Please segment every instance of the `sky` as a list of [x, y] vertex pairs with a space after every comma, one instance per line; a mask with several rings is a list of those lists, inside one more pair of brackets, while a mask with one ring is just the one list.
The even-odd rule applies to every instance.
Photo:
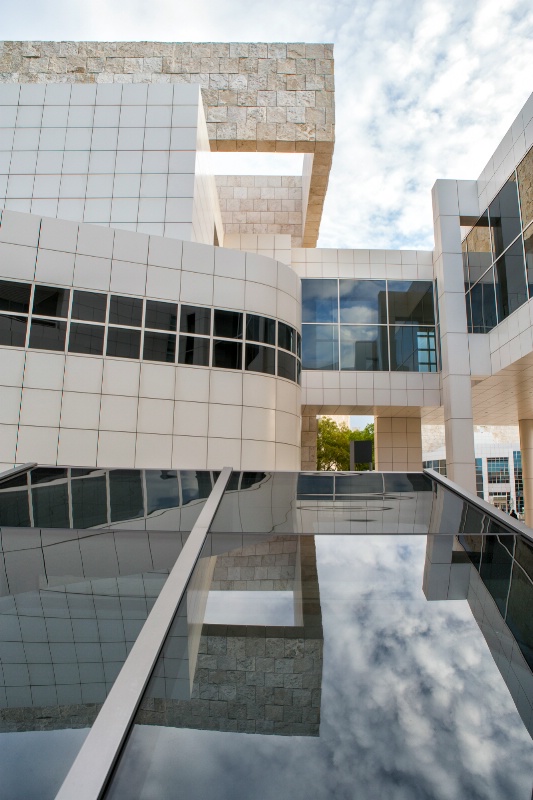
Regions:
[[325, 247], [432, 249], [433, 241], [430, 188], [437, 178], [476, 178], [530, 94], [533, 47], [533, 7], [530, 0], [339, 0], [271, 0], [267, 4], [245, 0], [196, 0], [191, 4], [167, 0], [127, 0], [92, 0], [88, 3], [77, 0], [21, 0], [15, 4], [3, 3], [1, 34], [4, 39], [71, 40], [282, 41], [330, 42], [334, 43], [337, 121], [335, 153], [318, 245]]

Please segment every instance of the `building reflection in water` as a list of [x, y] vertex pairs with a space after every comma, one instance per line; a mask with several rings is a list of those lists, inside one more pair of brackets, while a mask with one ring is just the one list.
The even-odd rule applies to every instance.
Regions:
[[[175, 620], [136, 719], [137, 723], [212, 730], [284, 735], [315, 736], [319, 735], [323, 652], [323, 635], [314, 537], [255, 537], [257, 543], [214, 556], [201, 558], [188, 593], [187, 613]], [[294, 625], [200, 624], [209, 589], [228, 592], [291, 591], [293, 596]], [[211, 537], [210, 549], [219, 551], [226, 537], [219, 535]]]

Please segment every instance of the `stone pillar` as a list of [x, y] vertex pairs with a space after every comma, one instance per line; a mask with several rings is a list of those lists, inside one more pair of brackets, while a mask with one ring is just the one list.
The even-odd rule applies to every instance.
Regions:
[[533, 419], [523, 419], [519, 421], [519, 431], [522, 465], [523, 486], [524, 494], [524, 508], [525, 522], [529, 527], [533, 527]]
[[418, 472], [422, 470], [422, 455], [421, 422], [420, 418], [412, 417], [375, 417], [374, 425], [375, 437], [374, 441], [375, 455], [375, 468], [379, 471], [389, 471]]
[[304, 471], [315, 471], [317, 468], [317, 440], [318, 422], [316, 414], [310, 414], [302, 413], [302, 420], [301, 455], [301, 469]]
[[465, 295], [460, 226], [461, 217], [476, 218], [479, 211], [476, 181], [438, 180], [432, 189], [435, 239], [434, 269], [437, 282], [440, 334], [447, 474], [450, 479], [471, 492], [476, 493], [474, 440], [469, 341], [467, 328]]

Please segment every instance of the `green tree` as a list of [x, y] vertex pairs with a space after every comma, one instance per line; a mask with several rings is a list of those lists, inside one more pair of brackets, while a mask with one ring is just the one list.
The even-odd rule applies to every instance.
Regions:
[[[370, 423], [362, 430], [351, 430], [346, 423], [337, 424], [334, 420], [328, 417], [321, 417], [318, 421], [317, 450], [317, 470], [329, 470], [348, 471], [350, 467], [350, 441], [361, 440], [374, 440], [374, 424]], [[368, 464], [355, 464], [355, 470], [368, 470]], [[373, 461], [374, 459], [374, 447], [373, 449]]]

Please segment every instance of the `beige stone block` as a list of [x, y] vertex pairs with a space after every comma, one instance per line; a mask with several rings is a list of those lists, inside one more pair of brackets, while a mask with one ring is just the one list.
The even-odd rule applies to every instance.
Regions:
[[220, 72], [225, 73], [239, 73], [239, 63], [238, 58], [221, 58], [219, 62], [219, 66]]
[[278, 123], [282, 124], [287, 122], [287, 113], [288, 109], [284, 107], [282, 108], [277, 106], [273, 107], [270, 106], [266, 108], [266, 121], [269, 123]]
[[[267, 107], [259, 107], [255, 105], [250, 105], [246, 110], [248, 120], [258, 122], [267, 122]], [[239, 103], [240, 101], [240, 94], [239, 96]], [[256, 94], [255, 96], [255, 103], [256, 101]]]
[[264, 59], [268, 57], [268, 48], [267, 44], [263, 43], [249, 43], [249, 57], [260, 59]]
[[257, 91], [257, 106], [267, 106], [274, 107], [277, 103], [277, 99], [276, 92], [272, 91]]
[[326, 80], [324, 75], [320, 75], [314, 74], [307, 74], [305, 77], [305, 89], [312, 90], [324, 90], [326, 87]]
[[304, 123], [310, 120], [306, 120], [306, 109], [302, 107], [288, 107], [286, 113], [287, 118], [287, 122], [292, 123]]
[[301, 75], [296, 74], [294, 75], [286, 75], [286, 89], [295, 91], [296, 90], [304, 90], [310, 87], [306, 87], [306, 75]]
[[305, 56], [305, 43], [294, 43], [292, 44], [287, 44], [287, 58], [297, 58]]

